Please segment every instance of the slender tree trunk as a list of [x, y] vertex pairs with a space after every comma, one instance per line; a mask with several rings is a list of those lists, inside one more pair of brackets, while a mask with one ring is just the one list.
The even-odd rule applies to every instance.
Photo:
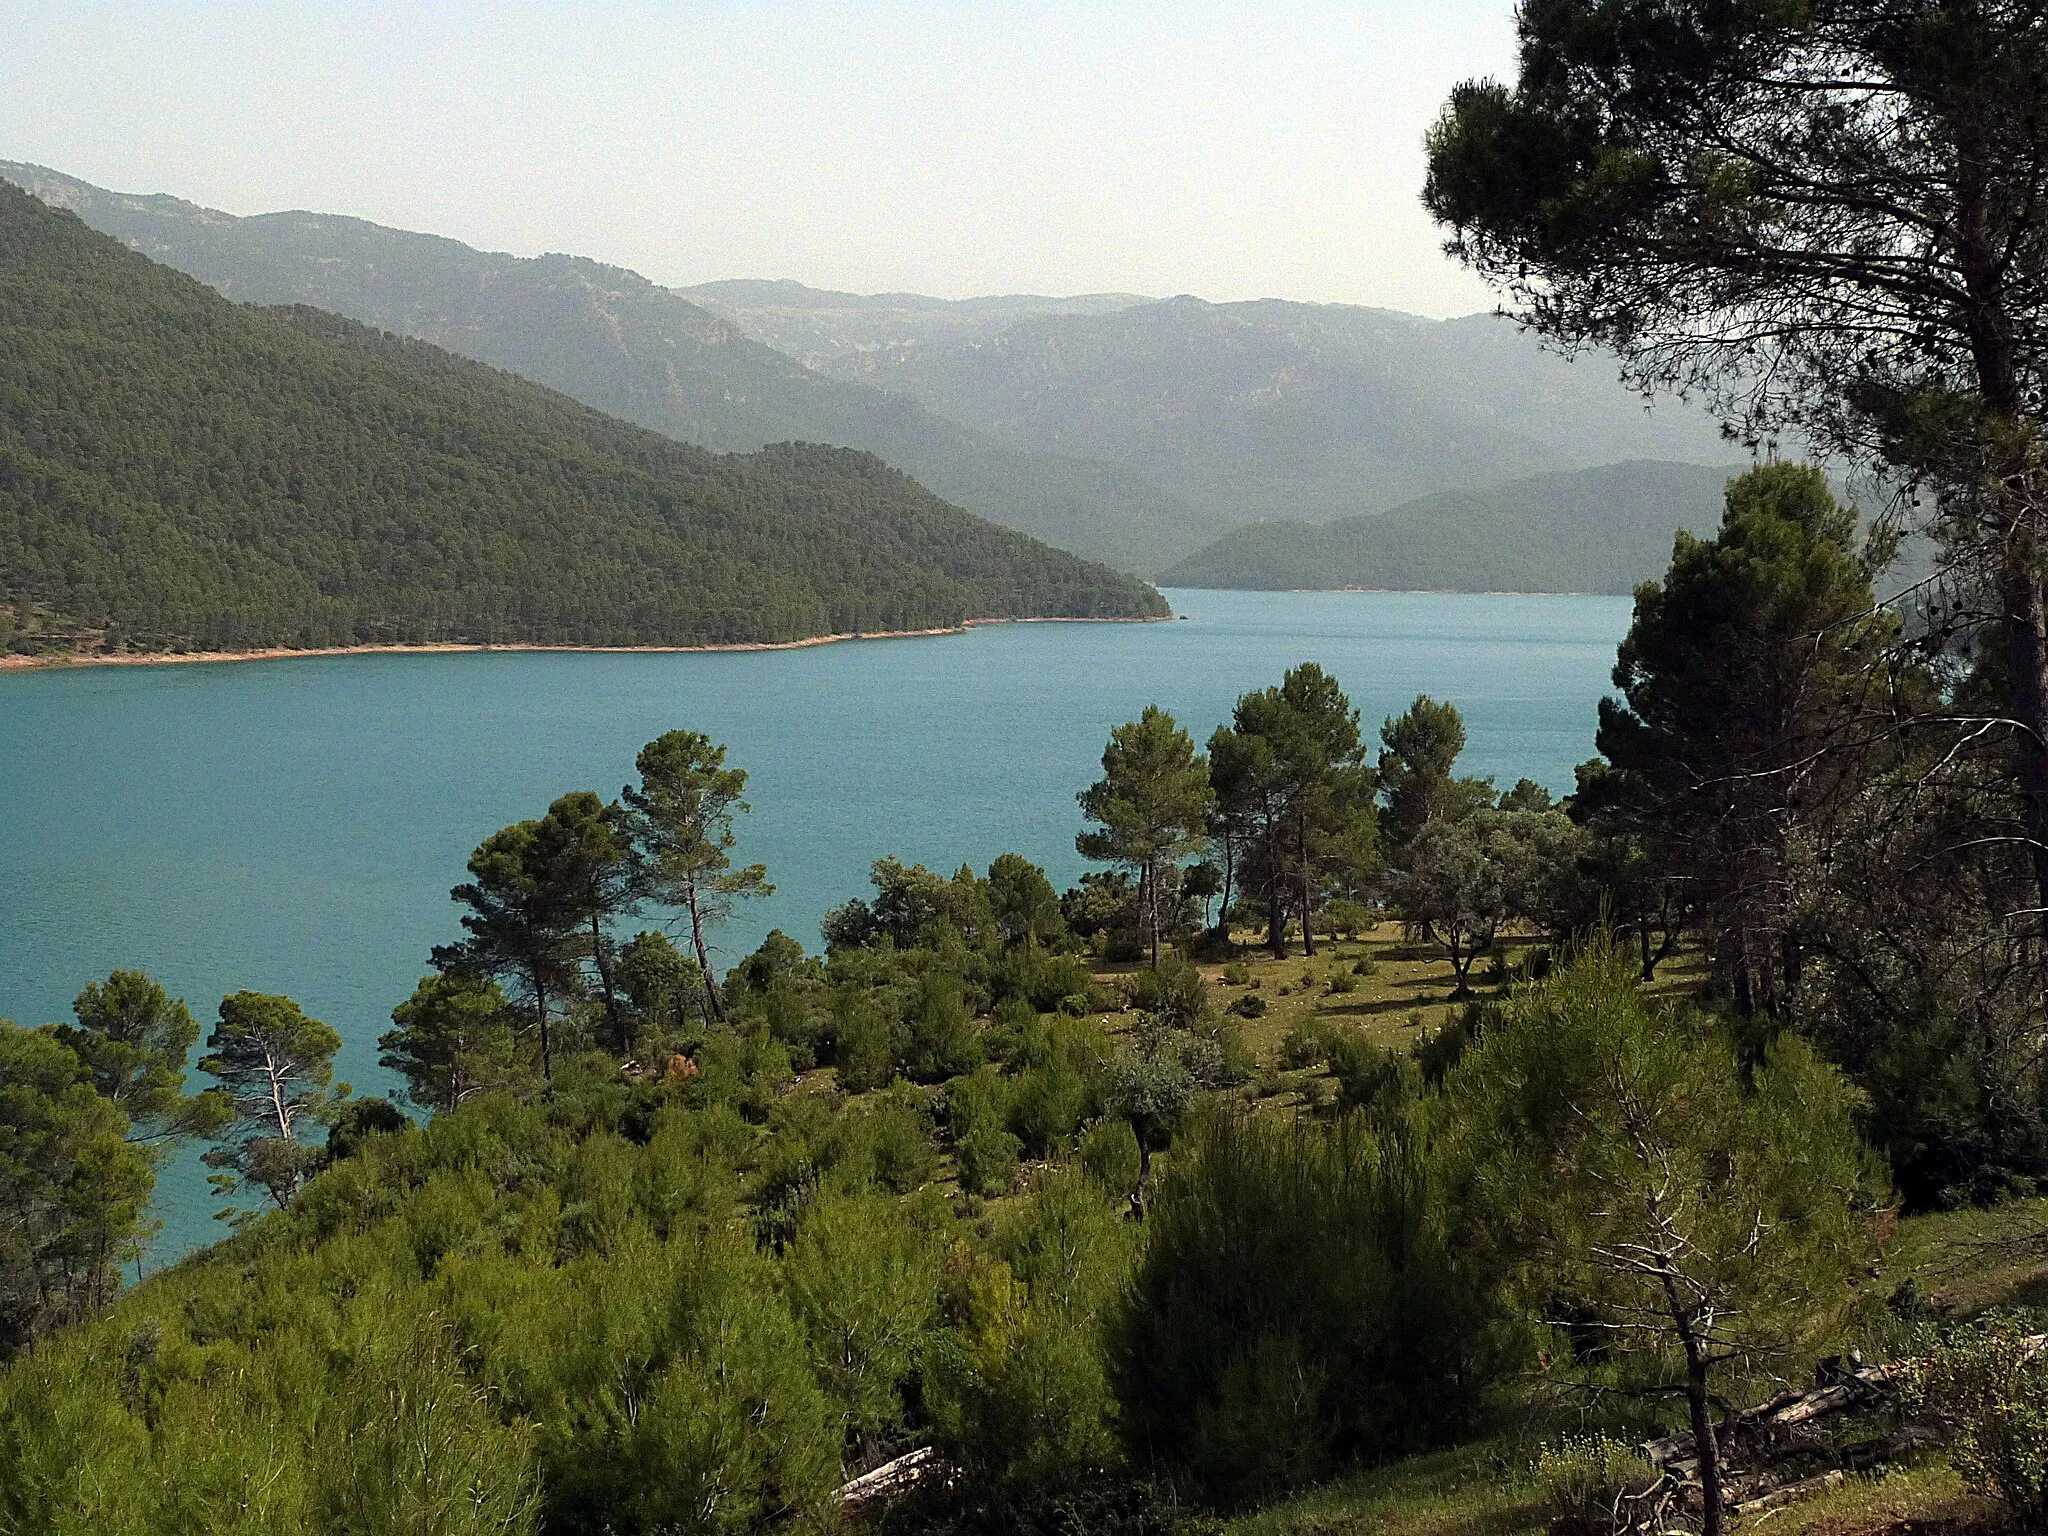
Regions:
[[699, 964], [711, 1017], [716, 1022], [723, 1023], [725, 1018], [724, 1008], [715, 984], [704, 937], [704, 924], [701, 916], [695, 883], [693, 879], [687, 888], [687, 909], [690, 919], [693, 947]]
[[1149, 931], [1150, 965], [1155, 972], [1158, 968], [1160, 957], [1160, 894], [1156, 862], [1148, 861], [1140, 870], [1140, 894], [1141, 908], [1146, 915]]
[[1655, 980], [1656, 962], [1652, 953], [1651, 926], [1648, 912], [1642, 912], [1638, 921], [1640, 940], [1641, 962], [1641, 979], [1645, 984]]
[[1716, 1430], [1712, 1421], [1708, 1390], [1708, 1367], [1702, 1348], [1696, 1340], [1688, 1336], [1685, 1341], [1687, 1356], [1687, 1397], [1698, 1462], [1703, 1504], [1702, 1536], [1721, 1536], [1723, 1525], [1723, 1491]]
[[1224, 928], [1226, 940], [1228, 939], [1234, 877], [1234, 838], [1226, 831], [1221, 839], [1223, 852], [1223, 870], [1218, 921]]
[[1285, 937], [1285, 897], [1283, 884], [1276, 876], [1270, 889], [1268, 908], [1268, 945], [1274, 959], [1284, 959], [1286, 954]]
[[600, 914], [593, 910], [591, 917], [593, 956], [602, 989], [606, 1015], [615, 1043], [622, 1053], [629, 1049], [618, 1007], [617, 996], [607, 955]]
[[1305, 811], [1297, 816], [1297, 853], [1300, 865], [1301, 916], [1305, 957], [1313, 958], [1316, 953], [1312, 929], [1312, 915], [1314, 891], [1314, 877], [1310, 854], [1308, 817]]
[[542, 969], [538, 963], [532, 968], [532, 980], [537, 1007], [540, 1050], [544, 1081], [551, 1081], [550, 1005]]
[[2008, 557], [2002, 588], [2011, 712], [2021, 728], [2018, 750], [2019, 786], [2022, 798], [2025, 831], [2030, 841], [2036, 905], [2048, 909], [2048, 606], [2040, 573], [2031, 566], [2024, 543], [2021, 552]]

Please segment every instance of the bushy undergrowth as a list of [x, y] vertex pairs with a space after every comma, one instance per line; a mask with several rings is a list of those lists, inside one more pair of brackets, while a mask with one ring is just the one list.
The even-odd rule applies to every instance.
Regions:
[[2036, 1340], [2042, 1320], [2025, 1314], [1998, 1311], [1940, 1341], [1921, 1362], [1910, 1381], [1910, 1392], [1921, 1408], [1951, 1428], [1950, 1458], [1968, 1486], [2007, 1505], [2030, 1530], [2048, 1523], [2048, 1353]]
[[1349, 1116], [1330, 1126], [1289, 1126], [1216, 1112], [1181, 1139], [1176, 1165], [1149, 1214], [1146, 1256], [1116, 1317], [1111, 1356], [1128, 1444], [1139, 1461], [1210, 1498], [1234, 1505], [1313, 1481], [1350, 1460], [1377, 1458], [1444, 1442], [1473, 1427], [1496, 1376], [1488, 1307], [1445, 1244], [1420, 1150], [1405, 1130]]

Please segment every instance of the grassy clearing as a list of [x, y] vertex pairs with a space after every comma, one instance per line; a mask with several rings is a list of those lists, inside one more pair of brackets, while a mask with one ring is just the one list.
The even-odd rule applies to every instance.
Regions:
[[1357, 1475], [1235, 1521], [1229, 1528], [1233, 1536], [1336, 1536], [1340, 1533], [1380, 1536], [1513, 1536], [1544, 1531], [1548, 1519], [1529, 1469], [1534, 1455], [1534, 1443], [1511, 1438], [1435, 1453]]
[[1972, 1316], [1994, 1307], [2048, 1307], [2048, 1199], [2016, 1200], [1992, 1209], [1938, 1213], [1904, 1220], [1884, 1256], [1883, 1279], [1891, 1288], [1910, 1283], [1922, 1314], [1939, 1318]]

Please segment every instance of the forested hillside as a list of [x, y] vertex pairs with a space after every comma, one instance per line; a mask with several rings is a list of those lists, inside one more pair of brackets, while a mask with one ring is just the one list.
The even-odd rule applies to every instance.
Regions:
[[315, 310], [259, 311], [236, 305], [10, 186], [0, 188], [0, 591], [11, 628], [87, 632], [113, 646], [198, 649], [425, 641], [676, 644], [776, 641], [820, 634], [953, 625], [972, 617], [1136, 617], [1165, 612], [1143, 585], [962, 513], [864, 453], [786, 444], [747, 458], [711, 455], [606, 417], [513, 377]]
[[1727, 468], [1650, 461], [1538, 476], [1495, 488], [1437, 493], [1378, 515], [1357, 516], [1321, 526], [1289, 521], [1240, 527], [1163, 575], [1166, 585], [1267, 590], [1338, 589], [1627, 593], [1663, 568], [1676, 530], [1706, 531], [1717, 521]]
[[294, 211], [241, 219], [168, 196], [129, 197], [37, 167], [0, 162], [0, 174], [151, 257], [247, 303], [313, 305], [519, 374], [610, 414], [695, 445], [739, 453], [790, 440], [864, 448], [967, 510], [1069, 549], [1144, 573], [1200, 545], [1227, 525], [1190, 509], [1130, 468], [1000, 444], [905, 397], [817, 373], [697, 304], [632, 272], [568, 254], [525, 259], [475, 250], [456, 241], [332, 215]]

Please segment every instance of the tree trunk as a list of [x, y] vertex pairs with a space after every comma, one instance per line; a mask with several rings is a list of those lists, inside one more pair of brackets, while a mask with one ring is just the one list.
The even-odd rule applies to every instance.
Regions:
[[1644, 912], [1639, 917], [1640, 948], [1641, 952], [1641, 979], [1645, 984], [1655, 980], [1656, 961], [1653, 957], [1650, 921], [1648, 913]]
[[1300, 861], [1301, 913], [1305, 957], [1313, 958], [1316, 953], [1312, 930], [1313, 874], [1310, 862], [1307, 824], [1305, 816], [1298, 827], [1297, 850]]
[[544, 1081], [551, 1081], [551, 1044], [549, 1026], [549, 1002], [546, 987], [541, 968], [536, 964], [532, 971], [532, 980], [537, 1007], [539, 1034], [539, 1042]]
[[1708, 1393], [1707, 1364], [1699, 1344], [1689, 1336], [1685, 1341], [1688, 1360], [1687, 1375], [1687, 1397], [1698, 1462], [1703, 1504], [1702, 1536], [1721, 1536], [1723, 1525], [1723, 1492], [1716, 1433], [1712, 1420]]
[[1234, 840], [1227, 831], [1222, 838], [1223, 858], [1222, 885], [1218, 921], [1224, 927], [1226, 940], [1229, 936], [1229, 927], [1235, 869]]
[[1151, 969], [1157, 971], [1160, 958], [1160, 890], [1156, 863], [1148, 862], [1141, 870], [1141, 907], [1148, 919], [1150, 959]]
[[1276, 877], [1269, 894], [1268, 946], [1275, 960], [1284, 959], [1286, 954], [1285, 935], [1285, 902], [1284, 887]]
[[2025, 832], [2030, 841], [2036, 906], [2048, 909], [2048, 601], [2044, 601], [2043, 581], [2028, 559], [2024, 541], [2020, 550], [2008, 556], [2001, 583], [2007, 648], [2011, 713], [2021, 728], [2018, 746], [2018, 773]]
[[606, 953], [600, 914], [593, 910], [591, 917], [591, 926], [594, 962], [599, 975], [607, 1021], [615, 1043], [622, 1054], [630, 1049], [618, 1009], [616, 991]]
[[699, 964], [711, 1017], [715, 1022], [724, 1023], [725, 1013], [714, 981], [703, 932], [704, 925], [700, 913], [694, 880], [687, 892], [687, 909], [690, 920], [694, 952]]

